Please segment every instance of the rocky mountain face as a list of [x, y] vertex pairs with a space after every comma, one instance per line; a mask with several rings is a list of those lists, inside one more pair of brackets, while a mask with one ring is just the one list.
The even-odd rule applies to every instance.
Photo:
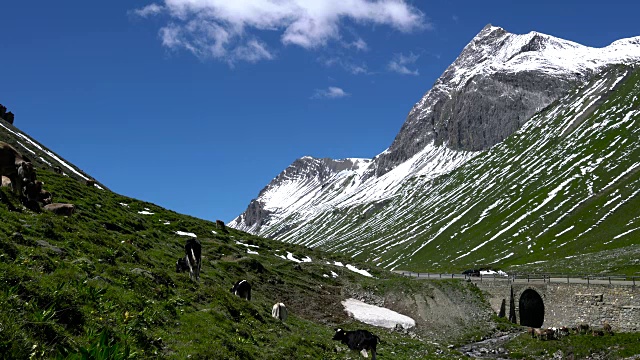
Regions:
[[523, 35], [512, 34], [499, 27], [487, 25], [463, 50], [459, 57], [445, 71], [434, 85], [412, 109], [398, 134], [388, 150], [376, 157], [373, 171], [377, 177], [382, 175], [419, 152], [427, 143], [443, 144], [454, 150], [476, 151], [485, 150], [500, 142], [517, 130], [535, 113], [547, 106], [578, 84], [583, 83], [603, 67], [612, 63], [629, 63], [638, 59], [639, 40], [616, 42], [607, 47], [600, 49], [586, 47], [579, 44], [535, 32]]
[[[616, 70], [614, 64], [636, 64], [640, 62], [640, 37], [619, 40], [604, 48], [591, 48], [535, 32], [523, 35], [511, 34], [500, 28], [488, 25], [478, 34], [410, 112], [403, 127], [390, 147], [371, 160], [359, 160], [357, 166], [331, 170], [326, 164], [328, 160], [305, 158], [295, 166], [297, 179], [289, 168], [272, 181], [244, 213], [230, 223], [232, 227], [290, 242], [325, 248], [374, 259], [391, 268], [409, 264], [426, 249], [440, 255], [442, 250], [433, 247], [441, 241], [454, 239], [468, 228], [484, 222], [489, 213], [507, 210], [503, 202], [484, 204], [486, 213], [469, 209], [472, 195], [494, 193], [487, 189], [498, 188], [505, 194], [519, 194], [520, 181], [542, 180], [539, 174], [549, 172], [544, 168], [527, 168], [494, 161], [490, 156], [508, 140], [516, 137], [545, 139], [540, 146], [563, 142], [588, 117], [594, 115], [593, 123], [599, 121], [594, 112], [630, 75], [633, 70]], [[560, 122], [559, 115], [567, 116], [579, 110], [583, 112], [567, 128], [554, 128], [557, 139], [553, 141], [530, 125], [537, 115], [538, 122]], [[499, 179], [515, 171], [527, 171], [516, 183], [502, 184]], [[524, 145], [510, 154], [516, 160], [533, 154], [533, 148]], [[597, 157], [593, 154], [574, 155], [569, 147], [554, 151], [554, 156], [572, 158], [578, 156]], [[614, 121], [637, 116], [632, 107], [617, 115]], [[586, 88], [601, 78], [609, 79], [589, 92]], [[529, 189], [536, 194], [548, 190], [545, 183], [536, 183], [541, 189]], [[476, 238], [467, 240], [471, 244], [485, 238], [488, 234], [476, 234]], [[459, 224], [470, 212], [479, 217]], [[450, 180], [463, 172], [466, 176], [453, 184]], [[491, 172], [499, 186], [485, 178]], [[451, 195], [459, 192], [467, 193], [467, 199]], [[509, 210], [519, 214], [529, 206]], [[508, 240], [498, 233], [496, 243]], [[494, 164], [496, 170], [486, 168], [484, 162]], [[583, 135], [573, 142], [589, 141]], [[458, 230], [445, 239], [443, 233]], [[473, 255], [460, 261], [474, 260]], [[474, 171], [481, 167], [485, 173]], [[531, 212], [541, 211], [534, 206]], [[629, 152], [623, 151], [626, 160]]]
[[304, 157], [296, 160], [259, 193], [258, 199], [252, 200], [245, 212], [233, 221], [236, 227], [256, 231], [271, 220], [272, 210], [264, 205], [268, 204], [272, 207], [276, 207], [290, 211], [295, 211], [297, 202], [306, 197], [314, 198], [317, 189], [321, 189], [325, 186], [326, 182], [337, 174], [344, 171], [352, 171], [370, 164], [370, 159], [351, 159], [335, 160], [327, 158], [317, 159], [310, 157]]

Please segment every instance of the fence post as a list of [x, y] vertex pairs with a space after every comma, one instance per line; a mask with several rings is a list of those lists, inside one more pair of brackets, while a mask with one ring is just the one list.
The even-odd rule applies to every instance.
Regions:
[[527, 274], [527, 282], [529, 282], [529, 274]]
[[452, 280], [454, 278], [454, 274], [452, 272], [451, 276]]
[[611, 286], [611, 277], [609, 277], [609, 283]]
[[569, 275], [567, 275], [567, 283], [569, 283]]
[[635, 277], [636, 276], [632, 277], [633, 285], [634, 287], [635, 285]]
[[440, 273], [439, 276], [439, 278], [442, 278], [442, 273]]
[[590, 283], [589, 282], [589, 277], [587, 274], [587, 281], [588, 287]]

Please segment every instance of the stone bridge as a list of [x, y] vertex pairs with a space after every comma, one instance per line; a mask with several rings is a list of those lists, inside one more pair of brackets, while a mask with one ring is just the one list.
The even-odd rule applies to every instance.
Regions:
[[544, 280], [522, 282], [503, 280], [495, 280], [473, 281], [477, 286], [488, 294], [487, 298], [492, 308], [499, 314], [502, 308], [504, 315], [513, 321], [524, 326], [539, 327], [558, 327], [563, 326], [572, 327], [582, 323], [586, 323], [593, 327], [602, 327], [606, 320], [615, 331], [640, 331], [640, 291], [636, 285], [609, 284], [605, 282], [599, 283], [574, 283], [548, 282]]
[[640, 278], [620, 276], [577, 277], [540, 275], [514, 275], [506, 277], [497, 275], [481, 276], [476, 277], [459, 274], [436, 274], [395, 271], [400, 274], [418, 279], [459, 279], [463, 281], [471, 281], [486, 293], [486, 297], [496, 314], [501, 314], [515, 322], [524, 326], [539, 327], [573, 327], [579, 324], [586, 323], [593, 327], [602, 327], [606, 320], [615, 331], [640, 331]]

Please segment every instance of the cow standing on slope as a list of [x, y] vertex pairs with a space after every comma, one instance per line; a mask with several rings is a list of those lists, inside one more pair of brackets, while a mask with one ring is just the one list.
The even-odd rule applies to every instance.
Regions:
[[352, 350], [361, 352], [364, 357], [368, 357], [367, 350], [370, 350], [372, 354], [372, 360], [376, 360], [376, 348], [379, 341], [379, 337], [366, 330], [345, 331], [344, 329], [337, 328], [332, 340], [338, 340], [349, 347]]
[[272, 308], [272, 317], [278, 319], [283, 322], [286, 321], [286, 320], [288, 316], [288, 312], [286, 307], [283, 303], [279, 302], [275, 304], [274, 304]]
[[237, 281], [231, 289], [231, 293], [246, 300], [251, 300], [251, 287], [250, 283], [246, 280], [239, 280], [241, 281]]
[[201, 268], [201, 245], [199, 241], [193, 238], [188, 240], [185, 245], [185, 256], [183, 261], [179, 260], [176, 264], [176, 270], [179, 271], [182, 269], [186, 270], [187, 268], [189, 271], [190, 277], [192, 280], [199, 281], [200, 272]]
[[23, 191], [23, 188], [27, 183], [35, 181], [35, 171], [31, 162], [24, 158], [17, 150], [7, 143], [0, 141], [0, 176], [6, 176], [10, 181], [14, 191], [17, 195], [22, 195]]

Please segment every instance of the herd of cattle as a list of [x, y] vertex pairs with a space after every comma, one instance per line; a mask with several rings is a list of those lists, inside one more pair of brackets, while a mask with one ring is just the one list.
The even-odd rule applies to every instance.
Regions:
[[[379, 341], [379, 337], [365, 330], [346, 331], [342, 329], [337, 328], [332, 340], [337, 340], [348, 346], [351, 350], [360, 351], [364, 357], [368, 357], [367, 350], [371, 351], [373, 360], [376, 360], [376, 348]], [[183, 257], [178, 258], [176, 262], [176, 272], [184, 272], [189, 271], [190, 279], [194, 281], [199, 281], [202, 261], [202, 248], [200, 243], [196, 238], [191, 238], [186, 241], [184, 248], [185, 252]], [[245, 279], [237, 281], [230, 289], [231, 293], [247, 301], [251, 301], [251, 284]], [[288, 316], [288, 311], [285, 305], [281, 302], [276, 302], [272, 308], [272, 317], [284, 322]]]
[[530, 327], [527, 331], [531, 337], [541, 340], [547, 340], [558, 339], [570, 335], [571, 333], [576, 334], [590, 334], [593, 336], [603, 336], [606, 334], [613, 335], [612, 326], [606, 321], [601, 329], [590, 328], [588, 324], [580, 324], [576, 327], [568, 328], [564, 326], [557, 328], [546, 328], [548, 329], [534, 328]]

